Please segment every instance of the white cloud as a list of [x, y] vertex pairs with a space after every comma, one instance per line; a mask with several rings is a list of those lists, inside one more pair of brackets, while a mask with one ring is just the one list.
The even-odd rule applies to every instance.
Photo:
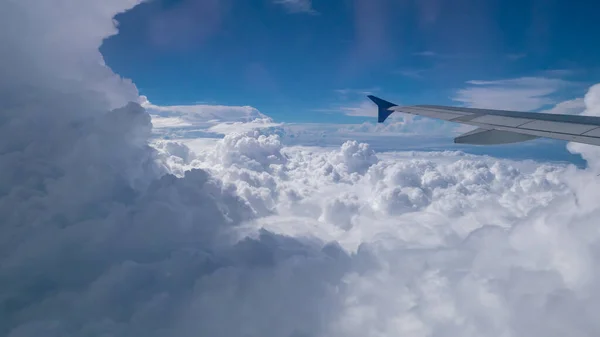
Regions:
[[342, 113], [349, 116], [368, 117], [372, 117], [376, 118], [377, 114], [377, 107], [366, 97], [375, 93], [380, 90], [377, 88], [353, 89], [347, 88], [345, 89], [339, 89], [335, 90], [337, 97], [337, 103], [328, 108], [318, 109], [314, 111], [326, 112]]
[[[348, 264], [335, 297], [335, 315], [329, 317], [316, 335], [364, 336], [393, 334], [399, 332], [444, 335], [500, 335], [504, 333], [546, 335], [558, 330], [563, 332], [584, 331], [583, 335], [596, 334], [600, 327], [583, 325], [570, 313], [591, 310], [595, 307], [595, 262], [600, 256], [590, 249], [600, 238], [590, 234], [595, 226], [594, 218], [600, 211], [591, 199], [597, 188], [593, 173], [559, 165], [541, 165], [531, 162], [513, 162], [456, 153], [374, 153], [365, 145], [350, 141], [338, 149], [284, 147], [277, 136], [255, 132], [229, 134], [223, 139], [198, 151], [198, 157], [188, 162], [189, 167], [203, 167], [235, 187], [257, 215], [257, 219], [245, 225], [245, 234], [262, 227], [277, 233], [339, 243], [350, 255], [344, 258]], [[558, 304], [545, 304], [558, 293], [562, 294]], [[547, 317], [552, 317], [552, 324], [540, 324]], [[585, 102], [595, 102], [592, 91]]]
[[341, 112], [349, 116], [356, 116], [373, 117], [377, 117], [377, 109], [372, 102], [365, 100], [354, 106], [343, 106], [339, 108]]
[[417, 147], [423, 149], [434, 144], [438, 145], [441, 138], [445, 139], [447, 145], [453, 143], [448, 139], [465, 130], [464, 125], [453, 123], [401, 113], [394, 113], [383, 123], [377, 123], [377, 106], [369, 100], [364, 100], [357, 103], [344, 105], [333, 108], [316, 110], [321, 112], [336, 113], [342, 113], [348, 116], [361, 117], [371, 117], [374, 122], [364, 122], [360, 124], [282, 124], [282, 134], [287, 144], [291, 142], [296, 145], [302, 144], [319, 145], [331, 145], [333, 140], [333, 144], [340, 145], [339, 139], [363, 140], [372, 143], [377, 143], [388, 149], [392, 148], [405, 150]]
[[583, 112], [583, 115], [592, 116], [600, 116], [600, 84], [595, 84], [597, 85], [592, 86], [586, 94], [584, 98], [584, 102], [587, 109]]
[[203, 104], [170, 106], [160, 106], [153, 104], [145, 97], [141, 95], [140, 100], [141, 104], [148, 112], [152, 118], [152, 123], [155, 129], [155, 133], [162, 136], [172, 138], [198, 138], [198, 136], [213, 137], [217, 137], [229, 132], [250, 130], [262, 128], [267, 128], [279, 126], [280, 124], [274, 123], [272, 119], [250, 106], [228, 106]]
[[[600, 304], [597, 218], [600, 214], [597, 198], [600, 182], [593, 171], [557, 165], [505, 161], [453, 152], [431, 153], [375, 153], [369, 145], [351, 140], [334, 149], [284, 146], [280, 127], [231, 133], [194, 151], [172, 141], [155, 140], [155, 148], [150, 147], [151, 117], [139, 104], [125, 102], [137, 99], [135, 88], [96, 61], [102, 38], [114, 32], [111, 18], [135, 4], [81, 1], [75, 6], [48, 6], [32, 1], [2, 3], [0, 15], [26, 30], [2, 31], [0, 59], [0, 69], [10, 70], [10, 76], [0, 78], [0, 173], [0, 311], [0, 334], [10, 336], [384, 336], [398, 334], [448, 336], [596, 336], [600, 331], [595, 315]], [[222, 119], [235, 123], [249, 116], [261, 116], [251, 109], [234, 109], [236, 116], [198, 107], [155, 111], [190, 124]], [[598, 114], [597, 86], [585, 96], [586, 114]]]
[[[143, 105], [151, 115], [154, 128], [153, 133], [156, 138], [176, 140], [194, 149], [214, 144], [217, 140], [230, 133], [244, 133], [248, 131], [259, 130], [280, 136], [282, 143], [286, 145], [330, 146], [338, 147], [348, 140], [368, 141], [375, 149], [386, 149], [411, 150], [452, 145], [451, 138], [459, 132], [464, 132], [462, 125], [451, 123], [443, 123], [434, 119], [420, 118], [404, 114], [393, 114], [385, 124], [366, 122], [359, 124], [280, 123], [276, 123], [269, 117], [250, 107], [200, 105], [180, 106], [158, 106], [150, 103], [142, 96]], [[376, 109], [372, 103], [366, 102], [372, 109]], [[426, 134], [426, 138], [421, 137]]]
[[577, 98], [565, 101], [564, 101], [557, 104], [553, 107], [549, 109], [540, 112], [555, 114], [581, 114], [585, 109], [585, 103], [583, 98]]
[[520, 78], [489, 81], [473, 80], [467, 82], [468, 87], [459, 90], [453, 100], [464, 103], [467, 107], [499, 109], [522, 111], [529, 111], [538, 109], [548, 105], [558, 103], [551, 95], [557, 92], [569, 84], [569, 82], [558, 79], [539, 77], [524, 77]]
[[[600, 239], [596, 234], [593, 238], [577, 235], [594, 228], [594, 220], [581, 224], [581, 217], [598, 213], [598, 208], [578, 199], [580, 193], [587, 194], [594, 188], [578, 182], [594, 175], [567, 167], [520, 162], [511, 162], [454, 153], [406, 154], [397, 153], [375, 154], [365, 145], [350, 141], [337, 150], [302, 148], [284, 148], [272, 135], [266, 138], [256, 133], [227, 135], [214, 150], [210, 148], [190, 165], [208, 168], [227, 183], [235, 185], [259, 217], [248, 227], [265, 228], [286, 235], [316, 237], [326, 241], [337, 241], [349, 253], [350, 268], [344, 275], [334, 316], [318, 335], [358, 336], [395, 333], [399, 329], [422, 330], [430, 334], [496, 335], [508, 330], [519, 335], [534, 331], [538, 336], [559, 328], [569, 332], [579, 326], [566, 311], [559, 315], [552, 314], [550, 310], [590, 310], [594, 303], [568, 294], [588, 291], [593, 284], [593, 254], [586, 247]], [[541, 304], [557, 292], [565, 294], [561, 306]], [[539, 324], [539, 315], [553, 318], [553, 325]], [[538, 299], [533, 306], [523, 306], [522, 301], [532, 297]], [[579, 231], [570, 231], [563, 221], [581, 226]], [[222, 162], [230, 152], [234, 157], [247, 159]]]
[[254, 108], [249, 106], [228, 106], [203, 104], [191, 105], [165, 106], [160, 106], [152, 104], [146, 97], [141, 96], [140, 100], [143, 107], [153, 116], [166, 117], [177, 117], [194, 124], [204, 123], [231, 122], [250, 122], [259, 119], [270, 119], [266, 116]]
[[[43, 2], [32, 0], [3, 1], [0, 19], [7, 26], [20, 28], [14, 29], [0, 31], [0, 39], [4, 46], [0, 55], [3, 61], [0, 70], [3, 78], [2, 83], [13, 88], [37, 83], [72, 91], [87, 90], [101, 92], [112, 108], [121, 106], [137, 97], [137, 89], [129, 80], [123, 80], [104, 65], [103, 58], [97, 48], [105, 38], [117, 32], [114, 21], [109, 18], [136, 5], [141, 0], [106, 1], [98, 2], [59, 0], [51, 2]], [[35, 10], [30, 9], [35, 6]], [[85, 16], [85, 20], [80, 19]]]
[[[103, 38], [115, 32], [112, 17], [135, 4], [115, 1], [42, 4], [34, 1], [2, 2], [0, 15], [6, 24], [22, 29], [2, 30], [0, 41], [4, 47], [0, 55], [0, 66], [4, 75], [0, 80], [0, 130], [4, 136], [0, 160], [0, 241], [1, 245], [0, 296], [1, 307], [0, 334], [7, 336], [51, 336], [80, 335], [143, 336], [240, 335], [282, 336], [301, 333], [313, 335], [322, 329], [337, 301], [334, 288], [343, 275], [345, 253], [335, 247], [294, 238], [288, 238], [264, 231], [258, 236], [240, 241], [233, 240], [236, 227], [256, 216], [248, 204], [230, 187], [201, 170], [188, 170], [179, 178], [166, 174], [170, 169], [196, 157], [180, 146], [170, 145], [155, 150], [148, 146], [151, 129], [150, 115], [136, 103], [137, 92], [132, 84], [121, 80], [99, 62], [98, 48]], [[282, 313], [282, 321], [274, 322], [270, 317]], [[162, 159], [180, 156], [180, 162]]]
[[[581, 154], [583, 158], [587, 161], [589, 166], [596, 172], [600, 173], [600, 147], [585, 144], [569, 143], [567, 147], [569, 151], [577, 154]], [[584, 98], [585, 108], [581, 115], [592, 116], [600, 116], [600, 84], [596, 84], [589, 89]]]

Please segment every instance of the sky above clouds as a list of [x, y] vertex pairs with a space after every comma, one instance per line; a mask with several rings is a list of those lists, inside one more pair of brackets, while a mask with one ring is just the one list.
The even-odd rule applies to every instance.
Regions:
[[[326, 1], [189, 1], [140, 3], [136, 0], [54, 0], [0, 1], [0, 20], [12, 29], [0, 30], [0, 63], [0, 304], [0, 335], [11, 337], [56, 336], [375, 337], [400, 335], [417, 337], [484, 336], [497, 337], [599, 336], [597, 314], [600, 307], [599, 148], [582, 144], [562, 144], [564, 152], [585, 159], [585, 165], [530, 160], [546, 143], [527, 143], [507, 150], [511, 155], [497, 156], [447, 146], [453, 135], [465, 130], [430, 120], [393, 116], [386, 125], [369, 122], [356, 95], [390, 90], [383, 82], [352, 86], [349, 79], [365, 76], [361, 67], [385, 67], [386, 58], [398, 51], [372, 49], [391, 37], [385, 28], [397, 20], [367, 24], [392, 13], [393, 6], [408, 6], [416, 13], [408, 27], [423, 29], [446, 22], [456, 30], [437, 48], [419, 45], [414, 56], [430, 58], [452, 50], [441, 48], [469, 43], [466, 53], [486, 46], [486, 30], [473, 32], [441, 14], [460, 10], [435, 1], [421, 1], [414, 9], [410, 2], [346, 2], [348, 15], [330, 19], [333, 27], [323, 35], [347, 31], [340, 21], [355, 22], [347, 47], [345, 60], [328, 61], [346, 85], [306, 81], [314, 75], [288, 61], [289, 74], [272, 75], [270, 68], [253, 68], [272, 88], [294, 94], [275, 96], [274, 100], [305, 99], [312, 91], [323, 93], [314, 114], [343, 110], [322, 121], [286, 119], [285, 106], [273, 114], [244, 92], [245, 79], [233, 63], [229, 79], [217, 62], [238, 58], [237, 52], [204, 56], [191, 41], [208, 44], [242, 33], [253, 36], [250, 23], [276, 21], [316, 32], [325, 27], [319, 21], [338, 8]], [[520, 104], [557, 113], [565, 111], [600, 117], [600, 84], [586, 86], [579, 70], [559, 71], [553, 67], [542, 76], [522, 73], [502, 76], [468, 74], [448, 93], [454, 102], [482, 106], [516, 96]], [[529, 49], [522, 47], [503, 50], [511, 61], [526, 60], [533, 51], [556, 48], [552, 36], [543, 35]], [[534, 31], [555, 32], [545, 21], [555, 10], [570, 13], [557, 2], [546, 8], [535, 2]], [[228, 47], [256, 60], [269, 54], [254, 40]], [[497, 4], [472, 3], [461, 11], [511, 14]], [[184, 77], [180, 68], [213, 71], [215, 76]], [[299, 55], [288, 44], [273, 55]], [[131, 48], [112, 49], [119, 40], [130, 42]], [[288, 42], [289, 30], [281, 29], [278, 41]], [[309, 33], [298, 43], [315, 44]], [[411, 67], [413, 80], [424, 73]], [[583, 12], [579, 27], [588, 29]], [[113, 17], [123, 19], [120, 32]], [[212, 97], [198, 97], [200, 92], [213, 92]], [[243, 9], [250, 21], [239, 20]], [[330, 86], [331, 98], [320, 87]], [[208, 47], [203, 54], [220, 53]], [[575, 59], [579, 52], [565, 51]], [[264, 38], [263, 47], [274, 41]]]
[[[275, 123], [305, 124], [309, 130], [316, 124], [375, 124], [376, 109], [365, 95], [374, 94], [398, 104], [434, 104], [579, 114], [584, 110], [582, 99], [588, 88], [600, 78], [600, 69], [596, 63], [600, 53], [593, 41], [600, 26], [592, 12], [600, 6], [593, 1], [572, 3], [564, 1], [499, 1], [387, 0], [365, 1], [252, 0], [246, 1], [186, 0], [154, 0], [118, 16], [120, 33], [107, 39], [100, 48], [105, 60], [117, 73], [134, 80], [139, 91], [155, 106], [249, 106], [272, 118]], [[566, 160], [582, 166], [582, 157], [568, 153], [564, 142], [541, 140], [525, 154], [517, 152], [519, 147], [501, 146], [490, 149], [491, 154], [505, 156], [528, 156], [549, 160]], [[403, 126], [408, 133], [418, 130], [431, 137], [444, 132], [449, 140], [457, 135], [448, 131], [452, 126], [426, 121], [437, 129]], [[466, 149], [446, 140], [448, 150]], [[467, 151], [478, 152], [479, 148], [468, 147]]]
[[400, 104], [431, 103], [435, 104], [480, 105], [505, 106], [509, 95], [514, 108], [528, 111], [548, 108], [561, 101], [582, 97], [590, 85], [596, 83], [600, 70], [597, 64], [600, 51], [594, 43], [600, 26], [595, 15], [600, 5], [593, 1], [527, 0], [523, 1], [365, 0], [337, 1], [313, 0], [250, 0], [246, 1], [188, 0], [154, 0], [117, 17], [120, 23], [120, 33], [104, 43], [102, 50], [108, 64], [120, 74], [135, 79], [138, 89], [154, 103], [163, 105], [186, 104], [201, 102], [220, 105], [250, 105], [282, 122], [363, 122], [365, 117], [351, 117], [365, 100], [365, 92], [373, 92]]

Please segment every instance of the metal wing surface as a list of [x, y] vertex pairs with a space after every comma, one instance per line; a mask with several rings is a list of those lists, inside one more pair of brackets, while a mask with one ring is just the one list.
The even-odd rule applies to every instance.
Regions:
[[368, 96], [378, 107], [378, 122], [382, 123], [394, 112], [401, 112], [426, 117], [475, 126], [479, 128], [453, 139], [455, 143], [487, 145], [514, 143], [535, 139], [540, 137], [556, 139], [600, 146], [600, 117], [568, 115], [484, 109], [429, 105], [399, 106], [374, 96]]

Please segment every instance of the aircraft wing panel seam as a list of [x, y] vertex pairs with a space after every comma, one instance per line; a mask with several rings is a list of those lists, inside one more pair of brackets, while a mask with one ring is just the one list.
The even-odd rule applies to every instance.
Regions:
[[586, 134], [600, 129], [600, 125], [599, 127], [596, 127], [581, 134], [582, 135], [590, 137], [596, 137], [594, 136], [590, 136], [586, 135]]
[[[500, 130], [509, 131], [519, 133], [523, 133], [539, 135], [544, 134], [546, 135], [551, 134], [559, 135], [569, 137], [581, 137], [593, 139], [600, 141], [600, 137], [590, 136], [571, 133], [567, 133], [554, 131], [550, 131], [535, 129], [519, 128], [515, 128], [497, 125], [493, 128]], [[478, 124], [484, 127], [489, 124]], [[521, 132], [525, 130], [527, 132]], [[564, 139], [566, 138], [561, 138]]]
[[473, 120], [474, 119], [481, 117], [483, 115], [478, 115], [475, 114], [471, 115], [464, 115], [453, 118], [448, 121], [457, 122], [468, 122]]
[[521, 128], [522, 126], [533, 122], [533, 120], [529, 120], [531, 121], [528, 121], [516, 126], [516, 128]]
[[482, 115], [484, 114], [465, 111], [446, 109], [430, 108], [426, 108], [414, 106], [409, 106], [407, 107], [396, 107], [399, 109], [404, 109], [408, 108], [413, 109], [419, 111], [425, 111], [436, 112], [447, 113], [465, 116], [466, 115]]

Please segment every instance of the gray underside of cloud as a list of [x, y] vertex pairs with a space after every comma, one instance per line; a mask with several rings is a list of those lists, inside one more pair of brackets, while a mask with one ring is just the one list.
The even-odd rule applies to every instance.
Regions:
[[[450, 152], [377, 154], [366, 142], [347, 140], [335, 148], [287, 146], [280, 141], [286, 136], [270, 129], [234, 131], [193, 151], [183, 144], [164, 139], [153, 141], [152, 118], [140, 104], [136, 88], [103, 65], [98, 49], [102, 39], [115, 32], [113, 16], [134, 6], [138, 1], [59, 1], [51, 5], [39, 1], [27, 0], [0, 4], [0, 19], [8, 26], [22, 29], [1, 31], [0, 90], [0, 335], [13, 337], [44, 336], [287, 336], [597, 336], [600, 332], [597, 313], [600, 308], [598, 206], [597, 153], [589, 147], [572, 147], [590, 161], [590, 169], [581, 170], [572, 166], [500, 160]], [[597, 113], [597, 87], [586, 98], [587, 112]]]

